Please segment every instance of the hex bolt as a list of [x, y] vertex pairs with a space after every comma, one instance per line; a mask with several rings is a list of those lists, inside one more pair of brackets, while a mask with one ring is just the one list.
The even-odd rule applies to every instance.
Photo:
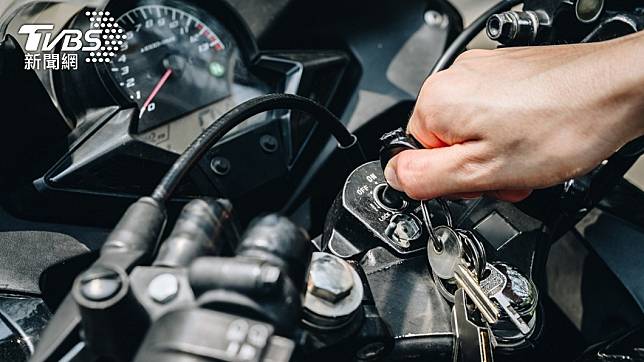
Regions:
[[174, 274], [167, 273], [163, 273], [158, 275], [152, 279], [148, 286], [148, 294], [152, 300], [158, 303], [163, 304], [167, 303], [173, 299], [178, 295], [179, 289], [179, 282], [177, 278]]
[[501, 42], [506, 39], [512, 39], [516, 34], [518, 30], [518, 23], [515, 18], [510, 15], [508, 11], [503, 13], [493, 15], [488, 19], [486, 27], [486, 32], [489, 38], [493, 40], [497, 40]]
[[533, 11], [507, 11], [499, 14], [492, 15], [488, 20], [486, 24], [486, 33], [490, 39], [497, 41], [505, 45], [528, 45], [533, 43], [536, 39], [539, 28], [541, 22], [547, 20]]
[[96, 267], [85, 272], [80, 278], [80, 291], [83, 297], [91, 301], [97, 302], [107, 300], [116, 295], [123, 285], [120, 275], [114, 270], [102, 267]]
[[218, 157], [213, 157], [210, 163], [210, 166], [213, 171], [214, 172], [218, 175], [223, 176], [227, 175], [230, 171], [231, 167], [231, 165], [229, 160], [223, 157], [217, 156]]
[[308, 290], [311, 294], [331, 303], [337, 303], [349, 295], [354, 286], [353, 275], [347, 262], [333, 255], [324, 253], [320, 253], [315, 255], [311, 263], [309, 273]]
[[267, 134], [260, 136], [259, 142], [261, 147], [264, 151], [268, 153], [272, 153], [276, 151], [278, 147], [279, 146], [278, 141], [274, 136]]

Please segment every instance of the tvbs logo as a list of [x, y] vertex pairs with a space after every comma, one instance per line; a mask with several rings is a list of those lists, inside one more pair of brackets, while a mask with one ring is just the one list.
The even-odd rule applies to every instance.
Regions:
[[107, 11], [89, 12], [84, 13], [90, 19], [90, 28], [84, 31], [77, 29], [65, 29], [55, 33], [53, 24], [25, 24], [20, 27], [18, 34], [27, 36], [24, 44], [25, 56], [25, 69], [78, 69], [78, 52], [90, 52], [84, 61], [89, 62], [109, 62], [118, 50], [118, 45], [122, 45], [126, 38], [124, 32], [114, 20]]
[[[67, 52], [75, 52], [80, 50], [89, 52], [99, 50], [102, 44], [101, 39], [102, 30], [96, 29], [87, 30], [84, 35], [81, 30], [75, 29], [67, 29], [60, 32], [57, 36], [52, 39], [52, 32], [54, 28], [54, 24], [26, 24], [21, 26], [18, 32], [20, 34], [27, 35], [27, 40], [25, 44], [25, 50], [29, 52], [44, 51], [51, 51], [62, 41], [60, 50]], [[82, 40], [85, 39], [85, 45]]]

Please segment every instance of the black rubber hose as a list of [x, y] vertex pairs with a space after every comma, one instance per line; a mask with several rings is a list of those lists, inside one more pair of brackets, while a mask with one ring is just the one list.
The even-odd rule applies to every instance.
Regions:
[[495, 14], [506, 11], [519, 4], [524, 2], [524, 0], [503, 0], [493, 6], [475, 20], [459, 34], [449, 47], [445, 51], [441, 57], [434, 66], [430, 74], [430, 76], [449, 67], [454, 62], [457, 57], [467, 45], [479, 32], [483, 30], [489, 17]]
[[287, 109], [305, 112], [315, 119], [321, 127], [326, 128], [336, 139], [341, 148], [349, 148], [355, 145], [357, 141], [356, 137], [344, 126], [338, 118], [325, 107], [310, 99], [292, 94], [271, 94], [257, 97], [240, 104], [223, 115], [201, 133], [175, 162], [153, 192], [152, 198], [160, 202], [166, 202], [188, 171], [200, 160], [202, 156], [228, 132], [236, 126], [253, 116], [266, 111], [278, 109]]

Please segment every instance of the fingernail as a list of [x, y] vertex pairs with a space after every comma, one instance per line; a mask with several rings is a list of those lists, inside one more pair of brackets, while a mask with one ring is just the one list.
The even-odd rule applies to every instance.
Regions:
[[392, 165], [391, 167], [391, 163], [390, 161], [385, 168], [384, 173], [385, 178], [390, 186], [394, 188], [395, 189], [400, 191], [400, 187], [395, 169]]

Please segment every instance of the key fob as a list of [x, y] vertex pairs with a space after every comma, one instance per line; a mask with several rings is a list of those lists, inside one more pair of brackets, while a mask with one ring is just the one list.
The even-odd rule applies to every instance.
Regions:
[[[414, 139], [411, 135], [406, 134], [402, 128], [399, 128], [385, 134], [380, 138], [382, 144], [379, 155], [380, 155], [380, 162], [383, 172], [388, 162], [395, 156], [404, 150], [417, 149], [422, 148], [419, 142]], [[378, 197], [384, 205], [394, 210], [398, 210], [404, 207], [407, 202], [411, 201], [406, 194], [395, 189], [388, 185], [387, 186]]]
[[422, 148], [421, 144], [412, 136], [406, 133], [401, 127], [385, 134], [380, 139], [381, 143], [380, 154], [380, 161], [382, 169], [384, 170], [388, 162], [396, 155], [405, 150], [418, 149]]

